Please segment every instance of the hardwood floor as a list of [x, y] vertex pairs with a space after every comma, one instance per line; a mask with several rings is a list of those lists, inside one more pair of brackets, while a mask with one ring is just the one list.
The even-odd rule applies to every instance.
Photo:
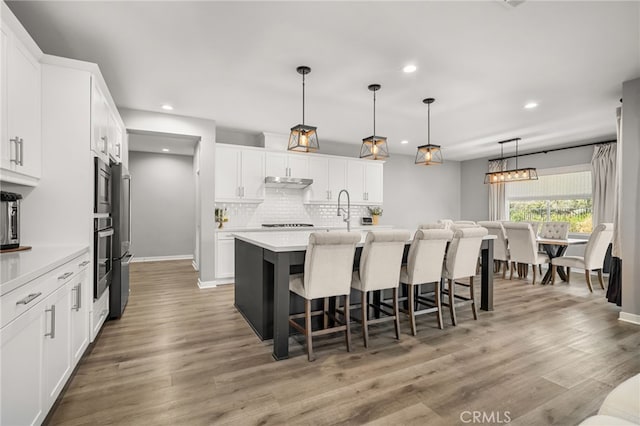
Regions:
[[496, 424], [509, 418], [516, 425], [575, 424], [595, 413], [607, 393], [616, 385], [640, 371], [640, 327], [618, 321], [618, 308], [606, 302], [602, 289], [590, 294], [584, 281], [575, 276], [570, 285], [557, 281], [555, 286], [530, 285], [530, 280], [500, 280], [501, 273], [495, 275], [495, 312], [479, 311], [479, 321], [473, 321], [471, 309], [458, 310], [458, 326], [453, 327], [445, 310], [445, 330], [438, 330], [435, 314], [417, 317], [418, 336], [412, 338], [408, 320], [403, 316], [401, 341], [395, 341], [392, 322], [370, 327], [370, 348], [364, 349], [359, 327], [353, 327], [353, 351], [346, 353], [343, 334], [314, 339], [317, 361], [308, 363], [301, 338], [291, 338], [291, 359], [279, 362], [272, 360], [270, 343], [260, 341], [233, 306], [232, 285], [199, 291], [190, 261], [132, 264], [130, 301], [122, 319], [105, 323], [102, 333], [85, 357], [48, 422], [55, 425], [95, 425], [306, 424], [439, 425], [468, 424], [474, 411], [485, 412]]

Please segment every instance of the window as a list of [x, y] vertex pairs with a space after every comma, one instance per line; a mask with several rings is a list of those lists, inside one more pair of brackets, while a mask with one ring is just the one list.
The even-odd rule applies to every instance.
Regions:
[[539, 180], [509, 183], [505, 185], [505, 194], [509, 220], [514, 221], [530, 221], [534, 222], [553, 221], [565, 221], [570, 223], [570, 233], [592, 233], [592, 191], [591, 172], [588, 165], [567, 168], [538, 170]]

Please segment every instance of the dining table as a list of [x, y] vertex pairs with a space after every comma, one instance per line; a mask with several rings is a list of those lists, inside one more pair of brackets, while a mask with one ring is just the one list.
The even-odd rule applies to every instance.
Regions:
[[[285, 231], [281, 232], [247, 232], [235, 234], [235, 283], [234, 288], [235, 298], [234, 305], [261, 340], [273, 339], [273, 359], [279, 360], [287, 359], [289, 355], [289, 338], [290, 334], [289, 315], [298, 311], [301, 307], [296, 305], [297, 299], [290, 298], [289, 285], [290, 274], [303, 272], [305, 256], [310, 232], [298, 231]], [[486, 311], [493, 311], [493, 268], [481, 268], [481, 286], [480, 309]], [[488, 235], [483, 238], [480, 254], [482, 265], [493, 265], [493, 245], [494, 235]], [[362, 231], [361, 240], [356, 246], [354, 258], [354, 270], [357, 270], [367, 231]], [[411, 243], [410, 239], [405, 246], [405, 257]]]
[[[553, 258], [564, 256], [567, 250], [571, 246], [582, 245], [587, 243], [588, 240], [584, 239], [571, 238], [563, 239], [541, 238], [537, 238], [536, 242], [541, 246], [544, 251], [549, 257], [549, 267], [541, 282], [541, 284], [545, 285], [552, 281], [553, 268], [551, 262]], [[564, 267], [559, 266], [556, 268], [560, 277], [563, 281], [567, 281], [567, 276]]]

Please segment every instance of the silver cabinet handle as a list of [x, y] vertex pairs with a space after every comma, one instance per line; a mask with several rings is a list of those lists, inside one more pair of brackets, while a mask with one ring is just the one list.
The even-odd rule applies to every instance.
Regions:
[[16, 305], [20, 305], [21, 304], [26, 305], [28, 304], [35, 299], [42, 295], [41, 291], [37, 293], [34, 293], [30, 294], [24, 298], [16, 302]]
[[53, 339], [55, 338], [55, 316], [56, 318], [55, 311], [55, 305], [52, 305], [50, 309], [46, 309], [45, 312], [51, 312], [51, 330], [50, 332], [45, 334], [44, 336]]
[[241, 190], [241, 196], [244, 197], [245, 195], [245, 189], [242, 185]]
[[77, 312], [80, 310], [81, 306], [81, 283], [79, 283], [71, 290], [76, 292], [76, 304], [71, 308]]
[[72, 274], [73, 276], [73, 272], [67, 272], [62, 275], [58, 277], [58, 280], [63, 280], [71, 276]]
[[24, 142], [23, 138], [20, 138], [20, 166], [24, 166]]
[[86, 260], [84, 261], [77, 266], [79, 267], [83, 267], [89, 264], [91, 262], [88, 260]]
[[121, 155], [121, 145], [117, 145], [117, 156], [120, 157]]
[[18, 147], [20, 138], [17, 135], [15, 138], [12, 138], [10, 139], [10, 143], [14, 143], [15, 147], [15, 158], [11, 158], [10, 161], [11, 162], [16, 163], [14, 164], [19, 165], [19, 155], [18, 151], [19, 149]]

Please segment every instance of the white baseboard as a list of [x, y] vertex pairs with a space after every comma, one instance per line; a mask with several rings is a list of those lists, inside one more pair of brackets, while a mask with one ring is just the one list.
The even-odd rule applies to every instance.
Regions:
[[151, 262], [162, 261], [185, 260], [192, 260], [194, 255], [178, 255], [176, 256], [164, 256], [142, 257], [138, 257], [134, 256], [132, 260], [133, 263], [140, 262]]
[[195, 259], [192, 262], [192, 266], [195, 271], [199, 271], [199, 266]]
[[619, 316], [619, 320], [625, 322], [640, 325], [640, 315], [623, 312], [620, 312]]
[[202, 281], [198, 278], [198, 287], [201, 289], [210, 288], [214, 288], [220, 285], [224, 285], [233, 284], [234, 282], [234, 278], [232, 277], [230, 278], [223, 278], [210, 281]]

